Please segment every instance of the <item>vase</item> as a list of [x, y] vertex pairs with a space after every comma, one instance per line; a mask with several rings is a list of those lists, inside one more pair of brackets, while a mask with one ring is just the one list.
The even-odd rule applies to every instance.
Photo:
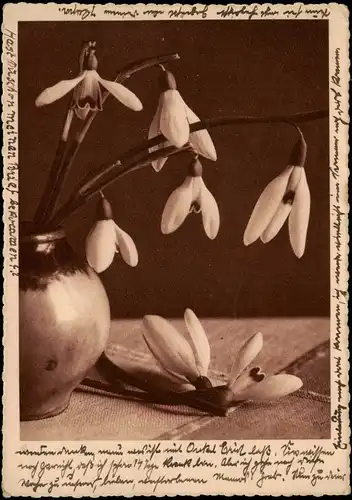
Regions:
[[20, 392], [20, 420], [33, 420], [57, 415], [67, 407], [72, 393], [101, 355], [105, 348], [110, 330], [110, 308], [107, 294], [99, 277], [83, 258], [79, 257], [70, 246], [62, 229], [46, 232], [35, 230], [29, 223], [20, 227], [19, 280], [19, 358]]

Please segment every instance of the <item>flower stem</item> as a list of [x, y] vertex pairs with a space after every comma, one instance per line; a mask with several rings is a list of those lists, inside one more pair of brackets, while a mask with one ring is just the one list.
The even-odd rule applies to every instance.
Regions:
[[67, 153], [67, 147], [69, 132], [71, 127], [73, 115], [73, 111], [71, 108], [71, 101], [66, 113], [66, 114], [57, 148], [53, 163], [50, 171], [43, 195], [42, 195], [34, 216], [34, 222], [38, 224], [42, 223], [45, 218], [47, 210], [47, 206], [56, 183], [58, 175]]
[[[150, 403], [169, 405], [181, 404], [193, 407], [207, 413], [219, 416], [226, 416], [227, 406], [216, 404], [210, 400], [205, 398], [206, 392], [194, 390], [185, 392], [177, 392], [164, 389], [158, 386], [153, 387], [151, 383], [124, 370], [111, 361], [104, 353], [96, 363], [96, 368], [111, 385], [111, 392], [124, 395], [143, 400]], [[121, 382], [140, 389], [144, 393], [128, 391], [119, 387], [115, 390], [116, 384], [121, 384]], [[100, 385], [88, 383], [91, 381], [84, 380], [83, 385], [95, 386], [98, 389]], [[212, 390], [219, 391], [220, 388], [212, 388]]]
[[72, 195], [69, 199], [53, 216], [47, 223], [47, 228], [56, 227], [60, 225], [71, 215], [88, 201], [92, 197], [123, 176], [150, 165], [151, 161], [193, 150], [188, 144], [182, 148], [178, 148], [171, 146], [161, 149], [152, 153], [145, 152], [143, 156], [139, 155], [137, 159], [126, 160], [123, 165], [119, 160], [104, 169], [104, 171], [96, 175], [92, 180], [88, 181]]
[[[64, 125], [62, 135], [54, 162], [51, 169], [45, 191], [37, 209], [35, 216], [36, 222], [43, 223], [45, 219], [50, 219], [60, 195], [62, 187], [84, 139], [89, 129], [98, 113], [98, 111], [93, 111], [87, 119], [83, 126], [82, 130], [78, 132], [74, 141], [67, 151], [67, 135], [65, 142], [63, 139], [67, 117]], [[178, 53], [173, 53], [140, 60], [126, 66], [119, 71], [115, 79], [115, 82], [121, 83], [127, 79], [135, 73], [144, 69], [152, 67], [161, 63], [164, 63], [179, 59]], [[108, 91], [103, 92], [102, 102], [104, 103], [109, 95]], [[70, 104], [67, 115], [72, 111]]]
[[[191, 146], [187, 144], [182, 148], [179, 149], [172, 146], [161, 148], [151, 153], [148, 152], [151, 147], [159, 145], [165, 142], [165, 138], [162, 134], [145, 141], [123, 153], [119, 159], [108, 165], [102, 166], [89, 173], [65, 205], [56, 212], [50, 220], [49, 225], [53, 227], [62, 223], [65, 219], [71, 215], [95, 194], [117, 180], [119, 178], [127, 174], [145, 167], [155, 160], [191, 150]], [[279, 123], [288, 124], [297, 128], [297, 123], [302, 123], [324, 118], [328, 117], [328, 110], [319, 110], [317, 111], [288, 115], [261, 117], [232, 115], [223, 117], [209, 118], [195, 123], [190, 126], [190, 131], [194, 132], [199, 130], [231, 125], [270, 124]]]
[[[265, 116], [258, 117], [252, 116], [244, 116], [232, 115], [221, 117], [208, 118], [190, 125], [190, 133], [201, 130], [214, 128], [222, 126], [235, 125], [268, 124], [276, 124], [274, 123], [288, 124], [298, 129], [296, 123], [301, 123], [308, 122], [328, 117], [328, 110], [320, 110], [316, 111], [295, 114], [291, 115]], [[127, 158], [138, 153], [165, 142], [165, 138], [163, 135], [159, 135], [151, 139], [145, 141], [124, 153], [119, 159], [122, 163], [126, 157]]]
[[60, 194], [62, 186], [68, 173], [69, 169], [73, 162], [78, 152], [77, 141], [78, 140], [74, 140], [66, 149], [65, 154], [60, 164], [55, 172], [55, 178], [53, 182], [51, 187], [50, 194], [47, 199], [45, 206], [41, 213], [41, 219], [37, 222], [44, 223], [45, 219], [49, 219], [54, 209]]

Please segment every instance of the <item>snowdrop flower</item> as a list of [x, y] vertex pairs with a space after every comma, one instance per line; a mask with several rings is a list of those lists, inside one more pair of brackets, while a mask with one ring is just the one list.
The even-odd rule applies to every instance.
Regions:
[[[163, 71], [161, 78], [161, 85], [162, 91], [156, 113], [150, 126], [148, 137], [150, 139], [162, 133], [168, 142], [150, 148], [149, 151], [152, 152], [170, 144], [178, 148], [183, 147], [188, 141], [195, 151], [199, 154], [211, 160], [216, 161], [217, 157], [216, 151], [212, 140], [207, 130], [202, 130], [190, 133], [190, 125], [200, 121], [199, 117], [193, 112], [185, 102], [177, 89], [176, 81], [173, 74], [162, 67]], [[152, 167], [159, 172], [168, 158], [162, 158], [152, 162]]]
[[200, 321], [191, 309], [187, 309], [184, 314], [185, 322], [189, 333], [190, 343], [168, 320], [156, 315], [148, 315], [143, 318], [144, 330], [143, 337], [149, 349], [157, 361], [168, 374], [170, 378], [184, 384], [190, 383], [196, 387], [202, 388], [211, 387], [211, 384], [207, 377], [208, 370], [210, 362], [210, 348], [208, 340]]
[[86, 118], [90, 110], [102, 110], [102, 98], [101, 85], [118, 100], [126, 106], [136, 111], [142, 110], [142, 104], [135, 94], [121, 84], [101, 78], [97, 71], [98, 61], [95, 52], [95, 42], [90, 42], [83, 51], [81, 56], [80, 67], [80, 73], [77, 77], [67, 80], [63, 80], [51, 87], [45, 89], [36, 99], [36, 106], [40, 107], [51, 103], [61, 98], [74, 89], [73, 100], [72, 106], [78, 118], [82, 119]]
[[257, 333], [248, 340], [239, 351], [232, 368], [229, 383], [225, 386], [213, 387], [207, 376], [210, 362], [210, 348], [208, 340], [202, 325], [194, 312], [190, 309], [185, 309], [184, 318], [189, 334], [190, 342], [168, 321], [160, 316], [148, 315], [143, 318], [144, 330], [143, 337], [149, 349], [159, 364], [167, 373], [171, 379], [183, 384], [192, 384], [204, 395], [213, 396], [213, 401], [230, 406], [236, 402], [246, 400], [272, 400], [289, 394], [302, 387], [302, 380], [295, 376], [286, 374], [280, 374], [267, 377], [261, 372], [259, 367], [247, 368], [263, 347], [263, 338], [261, 333]]
[[244, 234], [244, 244], [249, 245], [255, 241], [260, 237], [264, 243], [271, 241], [277, 234], [288, 217], [289, 236], [291, 245], [296, 257], [301, 258], [304, 253], [310, 212], [310, 194], [305, 171], [304, 166], [306, 155], [306, 144], [302, 136], [294, 147], [288, 166], [281, 174], [268, 184], [259, 198], [254, 208]]
[[301, 379], [295, 376], [287, 374], [280, 374], [267, 377], [261, 372], [259, 367], [247, 368], [260, 351], [263, 345], [263, 338], [261, 333], [256, 333], [241, 348], [236, 358], [232, 369], [228, 386], [233, 394], [232, 402], [248, 400], [272, 400], [289, 394], [299, 389], [303, 385]]
[[101, 273], [109, 267], [114, 259], [115, 253], [120, 253], [123, 260], [130, 266], [135, 267], [138, 263], [138, 255], [136, 247], [131, 237], [118, 226], [112, 218], [112, 210], [110, 204], [103, 195], [97, 207], [98, 219], [86, 239], [86, 255], [88, 263], [97, 273]]
[[202, 177], [202, 167], [198, 159], [199, 158], [195, 158], [190, 166], [190, 172], [181, 186], [175, 189], [168, 199], [165, 205], [162, 216], [161, 225], [161, 230], [163, 234], [168, 234], [173, 232], [179, 228], [185, 220], [188, 215], [193, 212], [197, 214], [201, 213], [204, 229], [207, 235], [210, 239], [214, 239], [217, 235], [220, 223], [220, 218], [218, 206], [214, 197], [208, 189], [205, 184]]

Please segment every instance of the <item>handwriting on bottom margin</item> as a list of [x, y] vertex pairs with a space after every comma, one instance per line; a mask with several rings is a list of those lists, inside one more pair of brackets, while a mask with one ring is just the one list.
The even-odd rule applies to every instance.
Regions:
[[167, 491], [168, 486], [177, 486], [177, 492], [192, 491], [203, 492], [207, 491], [206, 483], [216, 484], [220, 492], [225, 483], [243, 483], [264, 490], [269, 483], [275, 482], [279, 491], [285, 480], [303, 481], [315, 488], [326, 481], [346, 482], [346, 473], [338, 468], [337, 453], [331, 446], [315, 445], [309, 447], [299, 446], [289, 439], [285, 444], [276, 446], [267, 444], [253, 445], [231, 442], [203, 443], [199, 442], [175, 443], [170, 447], [158, 442], [130, 447], [126, 444], [119, 444], [109, 449], [100, 449], [81, 445], [76, 448], [50, 446], [45, 445], [29, 448], [25, 446], [16, 451], [18, 473], [21, 492], [48, 494], [55, 494], [55, 490], [63, 494], [78, 493], [103, 493], [110, 486], [119, 485], [119, 492], [152, 493]]

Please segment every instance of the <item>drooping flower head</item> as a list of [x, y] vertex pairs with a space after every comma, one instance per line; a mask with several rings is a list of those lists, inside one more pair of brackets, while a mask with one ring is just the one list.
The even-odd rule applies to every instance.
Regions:
[[97, 273], [101, 273], [110, 266], [114, 258], [115, 254], [120, 253], [123, 260], [133, 268], [138, 264], [138, 253], [135, 245], [131, 237], [125, 232], [114, 222], [111, 205], [103, 195], [97, 204], [97, 220], [87, 237], [86, 242], [86, 255], [88, 263]]
[[289, 236], [291, 245], [296, 257], [301, 258], [304, 253], [306, 242], [310, 211], [310, 193], [304, 167], [307, 150], [307, 146], [302, 134], [295, 145], [291, 154], [288, 164], [289, 166], [277, 177], [267, 185], [258, 200], [254, 208], [244, 234], [244, 244], [249, 245], [255, 241], [260, 237], [264, 243], [271, 241], [277, 234], [288, 217]]
[[84, 46], [80, 56], [80, 74], [75, 78], [61, 81], [51, 87], [46, 88], [36, 99], [36, 106], [40, 107], [51, 103], [63, 97], [69, 92], [74, 89], [72, 102], [72, 106], [78, 118], [85, 119], [90, 111], [102, 110], [102, 100], [101, 85], [118, 100], [126, 106], [136, 111], [140, 111], [143, 106], [137, 96], [123, 85], [119, 83], [101, 78], [97, 72], [98, 64], [98, 60], [96, 54], [95, 42], [88, 42]]
[[202, 176], [202, 166], [197, 155], [192, 161], [189, 167], [189, 173], [182, 185], [175, 189], [168, 199], [165, 205], [162, 216], [161, 225], [161, 230], [163, 234], [168, 234], [173, 232], [179, 228], [190, 213], [201, 214], [204, 229], [207, 235], [210, 239], [214, 239], [217, 235], [220, 224], [220, 216], [218, 206], [214, 197], [204, 183]]
[[[201, 121], [198, 117], [189, 107], [185, 102], [177, 89], [176, 79], [172, 73], [161, 66], [162, 72], [160, 79], [160, 88], [161, 92], [156, 113], [150, 126], [148, 137], [150, 139], [162, 133], [167, 140], [165, 143], [150, 148], [150, 153], [167, 145], [172, 145], [178, 148], [183, 147], [186, 143], [190, 142], [190, 144], [197, 153], [211, 160], [216, 161], [217, 157], [216, 151], [212, 140], [207, 130], [202, 130], [190, 133], [190, 124]], [[156, 171], [160, 171], [167, 159], [162, 158], [152, 162], [152, 166]]]

